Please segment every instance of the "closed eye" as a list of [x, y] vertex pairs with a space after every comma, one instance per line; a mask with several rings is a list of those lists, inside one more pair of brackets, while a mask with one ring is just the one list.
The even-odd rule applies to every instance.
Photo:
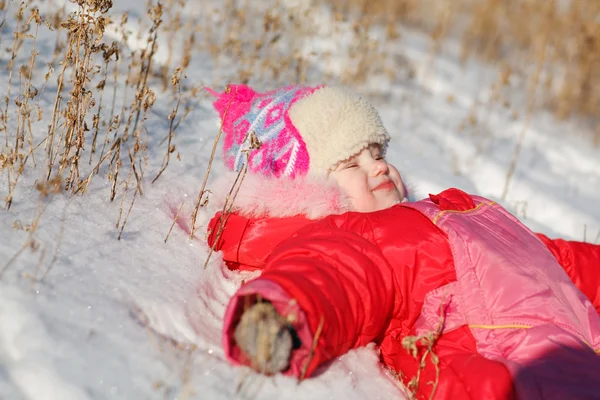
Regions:
[[350, 164], [348, 164], [343, 167], [343, 169], [348, 169], [357, 168], [358, 166], [358, 164], [352, 163]]

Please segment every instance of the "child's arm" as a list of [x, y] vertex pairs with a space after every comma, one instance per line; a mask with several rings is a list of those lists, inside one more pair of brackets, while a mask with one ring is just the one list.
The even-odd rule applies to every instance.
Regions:
[[561, 240], [563, 239], [550, 239], [542, 234], [538, 234], [538, 236], [553, 254], [575, 284], [592, 302], [599, 314], [600, 312], [600, 245], [596, 245], [589, 243]]
[[[257, 301], [264, 300], [269, 301], [278, 313], [289, 321], [297, 338], [289, 363], [289, 367], [284, 373], [298, 377], [308, 377], [321, 364], [343, 354], [352, 348], [365, 345], [382, 334], [387, 325], [394, 304], [393, 275], [390, 267], [378, 247], [358, 235], [339, 228], [330, 223], [323, 221], [300, 232], [279, 246], [271, 256], [262, 276], [244, 285], [231, 300], [226, 313], [224, 331], [224, 345], [227, 356], [232, 362], [251, 365], [247, 351], [260, 352], [261, 345], [266, 350], [281, 337], [280, 344], [288, 347], [287, 331], [272, 318], [261, 319], [267, 332], [272, 325], [274, 334], [257, 342], [249, 336], [259, 331], [250, 329], [243, 333], [242, 317]], [[266, 368], [254, 368], [265, 372], [278, 372], [273, 364], [288, 366], [279, 360]], [[248, 336], [253, 343], [246, 343], [242, 336]], [[238, 342], [245, 348], [246, 354], [239, 349]], [[255, 316], [262, 313], [252, 311]]]

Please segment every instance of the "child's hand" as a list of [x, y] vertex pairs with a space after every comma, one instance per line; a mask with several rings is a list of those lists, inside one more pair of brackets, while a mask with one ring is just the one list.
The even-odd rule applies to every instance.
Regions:
[[285, 319], [279, 315], [271, 303], [262, 302], [255, 304], [243, 313], [240, 321], [235, 330], [234, 335], [235, 340], [242, 352], [250, 359], [252, 368], [259, 372], [266, 374], [273, 374], [285, 370], [288, 366], [293, 344], [292, 336], [290, 332], [291, 328]]

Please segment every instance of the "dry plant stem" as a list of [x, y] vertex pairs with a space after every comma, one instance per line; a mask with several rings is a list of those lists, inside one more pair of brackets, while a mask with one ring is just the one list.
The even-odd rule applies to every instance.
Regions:
[[[22, 149], [24, 144], [26, 131], [30, 134], [27, 136], [30, 147], [28, 155], [30, 155], [33, 163], [33, 167], [36, 168], [35, 156], [34, 153], [33, 136], [30, 119], [31, 109], [28, 102], [37, 95], [37, 90], [31, 84], [31, 80], [33, 72], [34, 64], [37, 54], [36, 50], [37, 38], [41, 22], [41, 18], [39, 14], [39, 9], [33, 9], [30, 17], [26, 23], [27, 27], [34, 19], [36, 27], [35, 33], [33, 36], [33, 41], [27, 74], [24, 84], [24, 90], [16, 101], [19, 108], [18, 113], [18, 119], [16, 140], [15, 147], [15, 154], [19, 154], [19, 149]], [[22, 173], [25, 162], [22, 162], [17, 171], [19, 175]], [[16, 177], [14, 186], [16, 187]]]
[[215, 250], [216, 246], [219, 241], [224, 229], [234, 204], [235, 199], [240, 189], [247, 171], [247, 162], [243, 167], [238, 173], [230, 191], [226, 197], [223, 207], [221, 215], [219, 219], [219, 224], [217, 233], [213, 244], [210, 249], [208, 254], [204, 265], [204, 269], [206, 269], [211, 257]]
[[[124, 140], [127, 139], [134, 113], [136, 115], [133, 127], [133, 132], [136, 132], [141, 112], [141, 107], [143, 99], [143, 95], [147, 90], [147, 81], [148, 75], [151, 69], [152, 61], [155, 52], [158, 29], [162, 23], [161, 17], [162, 15], [162, 5], [159, 1], [156, 6], [151, 8], [148, 13], [154, 22], [150, 29], [150, 34], [152, 37], [145, 49], [142, 51], [140, 63], [140, 74], [143, 74], [142, 79], [137, 79], [136, 91], [129, 115], [123, 135]], [[150, 49], [147, 48], [149, 44]]]
[[[157, 32], [155, 32], [151, 44], [150, 53], [148, 57], [148, 61], [145, 68], [144, 75], [142, 83], [143, 88], [147, 87], [147, 80], [149, 72], [151, 69], [153, 56], [156, 48]], [[136, 131], [140, 116], [140, 109], [138, 105], [136, 117], [134, 124], [133, 131]], [[157, 30], [160, 25], [161, 21], [160, 20], [151, 28]], [[160, 2], [159, 5], [160, 7]]]
[[116, 195], [116, 188], [120, 165], [121, 167], [120, 153], [121, 145], [122, 141], [120, 139], [118, 142], [118, 146], [116, 146], [116, 151], [111, 160], [111, 167], [114, 162], [115, 168], [115, 170], [113, 174], [113, 178], [112, 180], [113, 182], [111, 188], [111, 194], [110, 201], [112, 202], [114, 199]]
[[56, 262], [59, 254], [64, 234], [66, 222], [67, 210], [69, 204], [68, 202], [63, 211], [63, 214], [61, 220], [61, 226], [57, 240], [57, 242], [53, 256], [49, 264], [47, 269], [39, 280], [41, 282], [43, 282], [52, 269]]
[[403, 348], [410, 352], [416, 359], [418, 352], [417, 344], [420, 344], [427, 347], [427, 348], [419, 360], [419, 367], [417, 371], [417, 375], [411, 379], [407, 386], [411, 393], [411, 397], [415, 398], [418, 388], [422, 371], [426, 366], [427, 355], [429, 355], [436, 371], [436, 377], [434, 382], [427, 382], [433, 385], [429, 398], [430, 400], [434, 398], [439, 382], [440, 371], [439, 364], [439, 357], [434, 353], [433, 349], [438, 339], [442, 334], [445, 322], [444, 303], [443, 298], [440, 304], [440, 312], [438, 325], [435, 331], [433, 331], [421, 336], [406, 336], [402, 341]]
[[[8, 121], [8, 111], [11, 93], [11, 89], [14, 61], [16, 58], [18, 50], [20, 47], [19, 42], [21, 34], [19, 30], [23, 11], [26, 6], [23, 2], [19, 8], [16, 20], [16, 26], [13, 33], [14, 37], [13, 46], [10, 59], [8, 65], [9, 76], [8, 78], [7, 93], [5, 97], [5, 106], [2, 118], [2, 128], [4, 132], [6, 149], [8, 152], [10, 147], [9, 143], [7, 127]], [[11, 174], [11, 168], [14, 174], [14, 161], [7, 170], [8, 188], [8, 194], [5, 200], [5, 206], [8, 211], [12, 203], [13, 193], [16, 183], [13, 184]], [[17, 137], [15, 149], [18, 147], [18, 134]], [[15, 163], [18, 152], [15, 152], [13, 156], [15, 157]]]
[[143, 194], [141, 183], [141, 179], [137, 172], [137, 170], [135, 166], [135, 161], [133, 156], [130, 150], [128, 148], [128, 153], [131, 164], [131, 169], [133, 172], [134, 176], [136, 180], [137, 189], [139, 192], [141, 197]]
[[169, 237], [178, 219], [183, 207], [185, 202], [183, 200], [175, 216], [168, 232], [164, 240], [164, 243], [167, 243]]
[[[40, 102], [47, 87], [48, 81], [54, 71], [54, 67], [50, 64], [48, 66], [48, 71], [45, 75], [44, 83], [41, 90], [37, 100], [36, 107], [36, 108], [40, 109]], [[44, 141], [46, 141], [46, 138], [44, 138]]]
[[[10, 59], [8, 65], [8, 71], [9, 75], [8, 78], [7, 93], [5, 97], [5, 106], [3, 116], [3, 124], [2, 128], [5, 135], [6, 147], [9, 148], [9, 143], [7, 130], [8, 108], [10, 100], [11, 92], [12, 77], [13, 73], [14, 61], [16, 59], [20, 32], [19, 31], [21, 18], [17, 17], [16, 20], [16, 26], [14, 32], [13, 31], [14, 37], [13, 46]], [[18, 12], [18, 15], [22, 15], [23, 10], [25, 6], [25, 3], [22, 3]]]
[[51, 175], [55, 160], [55, 156], [53, 154], [54, 138], [57, 126], [57, 119], [59, 116], [59, 111], [62, 100], [61, 92], [63, 87], [64, 81], [64, 77], [68, 63], [64, 63], [62, 70], [58, 78], [56, 94], [54, 103], [51, 122], [48, 128], [47, 140], [45, 146], [47, 149], [48, 167], [48, 171], [46, 180], [49, 180]]
[[85, 133], [88, 129], [85, 118], [88, 110], [93, 103], [92, 92], [85, 87], [92, 73], [92, 57], [101, 47], [96, 45], [101, 40], [104, 30], [103, 17], [96, 17], [94, 6], [81, 2], [77, 14], [77, 20], [70, 18], [61, 25], [69, 29], [68, 46], [64, 61], [73, 66], [74, 83], [67, 106], [65, 142], [58, 173], [60, 176], [63, 169], [69, 166], [69, 171], [64, 188], [76, 192], [80, 185], [80, 177], [79, 164], [85, 141]]
[[29, 247], [33, 247], [36, 243], [34, 237], [35, 232], [39, 224], [42, 215], [46, 209], [47, 205], [42, 206], [42, 203], [38, 204], [37, 211], [35, 215], [29, 231], [28, 237], [23, 245], [8, 261], [0, 271], [0, 281], [4, 274], [15, 260]]
[[123, 193], [120, 206], [118, 219], [116, 225], [117, 229], [119, 227], [123, 211], [123, 208], [125, 200], [127, 196], [128, 189], [130, 185], [132, 173], [132, 169], [130, 168], [129, 170], [127, 179], [123, 184], [125, 188], [123, 192]]
[[102, 108], [103, 99], [105, 83], [107, 79], [108, 71], [108, 67], [109, 61], [106, 59], [104, 67], [104, 77], [102, 82], [102, 86], [100, 92], [99, 102], [97, 112], [94, 118], [93, 126], [94, 132], [90, 151], [90, 155], [88, 165], [91, 165], [93, 155], [96, 151], [97, 135], [98, 137], [100, 122], [100, 115]]
[[547, 54], [547, 37], [544, 37], [542, 47], [542, 51], [541, 60], [538, 64], [536, 72], [533, 78], [533, 88], [530, 94], [527, 110], [526, 119], [524, 123], [523, 128], [519, 136], [508, 171], [507, 171], [505, 183], [501, 198], [504, 202], [508, 194], [510, 183], [516, 169], [526, 134], [529, 127], [532, 115], [534, 110], [536, 99], [536, 94], [539, 83], [540, 76], [544, 66]]
[[156, 177], [153, 179], [152, 184], [156, 182], [168, 166], [170, 159], [170, 155], [176, 150], [172, 143], [174, 131], [174, 124], [175, 118], [179, 110], [180, 105], [181, 101], [181, 96], [180, 69], [178, 69], [173, 76], [172, 82], [176, 83], [177, 89], [177, 101], [176, 106], [169, 116], [170, 123], [169, 128], [167, 148], [167, 152], [165, 156], [160, 170]]
[[[238, 90], [236, 85], [236, 91], [229, 102], [223, 114], [220, 128], [218, 133], [213, 144], [211, 155], [209, 160], [206, 173], [200, 190], [196, 204], [194, 210], [192, 214], [192, 220], [190, 232], [190, 239], [193, 239], [195, 235], [195, 225], [197, 217], [198, 210], [202, 203], [202, 199], [206, 191], [206, 185], [208, 181], [210, 174], [212, 163], [214, 159], [219, 141], [222, 134], [222, 126], [225, 119], [230, 106], [236, 95]], [[228, 92], [232, 89], [228, 86], [225, 92]]]
[[40, 270], [46, 255], [46, 246], [44, 245], [41, 249], [40, 254], [37, 265], [36, 266], [33, 275], [30, 275], [30, 274], [26, 272], [22, 272], [22, 276], [26, 278], [31, 280], [32, 286], [33, 288], [33, 283], [37, 281], [37, 276]]
[[12, 256], [0, 271], [0, 280], [1, 280], [4, 274], [8, 269], [10, 266], [14, 261], [16, 259], [29, 247], [31, 243], [28, 238], [21, 248]]
[[[130, 78], [134, 59], [135, 55], [135, 52], [131, 52], [132, 62], [128, 64], [127, 73], [126, 75], [127, 77], [124, 83], [123, 96], [122, 95], [123, 100], [123, 104], [119, 115], [118, 122], [119, 123], [118, 127], [120, 127], [121, 122], [125, 119], [126, 109], [127, 111], [126, 100], [127, 100], [130, 83]], [[115, 83], [117, 78], [117, 72], [115, 69]], [[115, 135], [113, 141], [115, 137], [116, 139], [117, 131], [115, 131]], [[124, 140], [126, 138], [124, 134], [123, 136]]]
[[85, 180], [83, 186], [82, 184], [79, 190], [81, 190], [83, 194], [84, 193], [86, 192], [90, 182], [94, 174], [98, 172], [99, 169], [102, 164], [112, 153], [116, 148], [120, 148], [121, 140], [122, 139], [118, 138], [105, 155], [101, 158], [97, 164], [92, 170], [87, 179]]
[[[80, 115], [80, 105], [84, 102], [81, 94], [85, 80], [82, 79], [81, 74], [83, 69], [80, 65], [80, 52], [83, 32], [85, 28], [84, 15], [84, 6], [80, 5], [78, 13], [79, 18], [77, 22], [79, 29], [77, 29], [77, 37], [75, 38], [70, 34], [68, 46], [72, 52], [76, 53], [74, 62], [75, 84], [70, 95], [70, 100], [67, 104], [67, 113], [72, 114], [67, 116], [64, 149], [59, 166], [58, 175], [62, 175], [62, 170], [68, 165], [70, 165], [70, 172], [67, 181], [66, 189], [70, 188], [75, 176], [75, 171], [78, 166], [77, 161], [78, 154], [73, 157], [69, 157], [73, 144], [73, 136], [78, 135], [79, 131]], [[70, 54], [68, 50], [65, 56], [64, 63], [68, 65], [68, 59]]]
[[39, 14], [39, 10], [37, 8], [32, 11], [32, 14], [27, 23], [29, 24], [31, 20], [35, 20], [36, 28], [35, 33], [33, 37], [33, 41], [29, 63], [29, 68], [28, 73], [27, 80], [25, 84], [25, 90], [26, 94], [29, 89], [30, 89], [32, 76], [33, 74], [35, 59], [39, 53], [37, 51], [36, 47], [37, 43], [37, 39], [39, 31], [39, 27], [42, 22], [41, 18]]
[[124, 228], [126, 224], [131, 211], [135, 201], [138, 192], [138, 188], [136, 188], [136, 189], [134, 192], [133, 198], [130, 205], [126, 215], [125, 219], [122, 224], [120, 230], [118, 237], [118, 240], [121, 240]]
[[[111, 109], [108, 129], [107, 129], [100, 156], [102, 158], [107, 144], [109, 143], [108, 137], [110, 132], [114, 125], [115, 134], [113, 136], [113, 141], [116, 140], [116, 137], [121, 118], [120, 116], [115, 116], [115, 111], [117, 94], [119, 71], [118, 69], [120, 57], [119, 56], [120, 52], [117, 52], [117, 59], [114, 64], [113, 71], [113, 89]], [[127, 82], [125, 82], [124, 90], [124, 94], [123, 98], [126, 99], [127, 87]], [[126, 42], [126, 38], [123, 38], [125, 42]]]
[[310, 363], [313, 357], [324, 326], [324, 317], [321, 317], [320, 322], [315, 333], [309, 354], [306, 362], [302, 370], [301, 375], [298, 381], [299, 384], [304, 380]]
[[203, 99], [198, 99], [195, 103], [190, 106], [186, 108], [183, 114], [179, 119], [177, 123], [173, 126], [173, 130], [176, 131], [179, 126], [186, 118], [190, 113], [193, 109], [194, 111]]

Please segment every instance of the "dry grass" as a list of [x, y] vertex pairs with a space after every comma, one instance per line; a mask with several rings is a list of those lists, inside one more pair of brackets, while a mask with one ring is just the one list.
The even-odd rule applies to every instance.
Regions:
[[[75, 1], [78, 7], [76, 12], [68, 14], [62, 9], [48, 15], [41, 15], [35, 1], [23, 2], [17, 11], [6, 9], [5, 1], [0, 4], [6, 15], [15, 12], [16, 21], [8, 69], [8, 83], [2, 111], [2, 126], [4, 145], [0, 154], [0, 171], [6, 176], [8, 192], [4, 200], [7, 209], [11, 207], [18, 182], [28, 169], [44, 168], [45, 181], [37, 185], [38, 190], [52, 181], [71, 193], [85, 193], [90, 183], [100, 172], [111, 181], [111, 201], [121, 194], [122, 204], [117, 226], [123, 228], [127, 220], [120, 222], [125, 198], [133, 203], [137, 194], [143, 195], [142, 185], [148, 159], [148, 139], [144, 125], [149, 110], [156, 100], [156, 94], [149, 87], [148, 77], [151, 71], [158, 28], [161, 23], [162, 6], [158, 4], [149, 9], [149, 39], [146, 48], [131, 52], [116, 41], [107, 41], [104, 36], [107, 25], [111, 22], [110, 10], [113, 2], [106, 0]], [[41, 30], [57, 32], [54, 53], [40, 55], [35, 43]], [[43, 86], [40, 91], [33, 85], [32, 78], [43, 65], [46, 70]], [[33, 130], [42, 130], [46, 122], [47, 135], [35, 144]], [[39, 105], [45, 90], [47, 98], [54, 98], [53, 105], [44, 109]], [[24, 59], [19, 53], [25, 46], [31, 49], [27, 63], [16, 65]], [[124, 15], [121, 19], [122, 44], [127, 40], [125, 26], [128, 18]], [[120, 180], [123, 164], [128, 168], [126, 182]], [[46, 89], [49, 81], [56, 81], [52, 95]], [[125, 94], [120, 112], [115, 107]], [[36, 162], [36, 155], [44, 159], [43, 166]], [[18, 75], [18, 92], [14, 93], [15, 81]], [[105, 93], [106, 87], [113, 87], [109, 93]], [[134, 187], [133, 196], [128, 192]]]
[[[148, 2], [148, 17], [140, 20], [136, 36], [127, 30], [128, 14], [113, 15], [110, 0], [72, 0], [79, 10], [68, 15], [63, 8], [41, 16], [34, 0], [19, 4], [0, 2], [3, 19], [14, 16], [14, 33], [7, 50], [10, 54], [7, 68], [8, 82], [0, 117], [4, 142], [0, 158], [0, 170], [7, 180], [8, 193], [4, 199], [7, 209], [12, 205], [17, 185], [27, 168], [45, 168], [46, 181], [57, 180], [71, 193], [84, 193], [92, 180], [99, 175], [110, 180], [111, 200], [119, 197], [122, 204], [116, 226], [120, 231], [125, 227], [124, 211], [143, 191], [148, 163], [148, 134], [144, 124], [157, 98], [175, 105], [168, 118], [169, 129], [160, 145], [165, 147], [162, 166], [151, 182], [160, 177], [176, 152], [175, 135], [178, 127], [199, 102], [202, 83], [190, 86], [185, 79], [186, 69], [198, 54], [210, 54], [215, 73], [215, 83], [233, 81], [273, 85], [282, 83], [336, 81], [358, 83], [375, 75], [393, 78], [407, 67], [406, 60], [389, 51], [388, 44], [401, 39], [401, 23], [424, 30], [431, 35], [433, 52], [440, 48], [443, 39], [451, 35], [460, 35], [463, 45], [462, 58], [476, 57], [501, 65], [500, 85], [507, 85], [514, 74], [529, 76], [531, 97], [545, 99], [530, 105], [549, 107], [561, 118], [576, 114], [595, 118], [600, 107], [600, 3], [592, 1], [573, 1], [561, 8], [557, 1], [537, 0], [428, 0], [346, 0], [333, 2], [319, 1], [291, 7], [278, 0], [271, 0], [257, 7], [243, 0], [229, 0], [194, 16], [186, 15], [186, 1]], [[312, 39], [344, 29], [353, 36], [336, 48], [316, 48]], [[56, 32], [54, 54], [39, 55], [37, 39], [41, 31]], [[166, 60], [158, 64], [155, 60], [159, 36], [168, 42]], [[121, 41], [108, 40], [104, 34], [108, 25], [117, 26]], [[320, 70], [318, 65], [343, 59], [343, 67], [326, 71]], [[132, 51], [124, 45], [133, 38], [146, 43], [141, 49]], [[35, 143], [33, 131], [48, 128], [46, 137]], [[35, 87], [31, 77], [43, 75], [45, 79], [41, 88]], [[42, 96], [55, 99], [52, 107], [41, 107]], [[150, 82], [162, 82], [160, 94], [150, 88]], [[330, 13], [324, 13], [322, 5], [330, 5]], [[183, 39], [181, 51], [173, 51]]]
[[[462, 41], [462, 60], [473, 57], [508, 67], [509, 74], [502, 79], [508, 84], [511, 74], [523, 74], [530, 81], [529, 94], [543, 100], [539, 102], [538, 107], [548, 107], [560, 118], [566, 118], [572, 115], [580, 115], [591, 118], [597, 124], [600, 105], [600, 2], [593, 0], [574, 0], [565, 2], [553, 0], [343, 0], [331, 2], [341, 14], [361, 19], [366, 25], [373, 22], [391, 24], [399, 21], [407, 25], [418, 27], [431, 35], [433, 48], [439, 47], [439, 42], [452, 34]], [[600, 130], [595, 140], [600, 140]], [[540, 90], [535, 94], [538, 85]]]

